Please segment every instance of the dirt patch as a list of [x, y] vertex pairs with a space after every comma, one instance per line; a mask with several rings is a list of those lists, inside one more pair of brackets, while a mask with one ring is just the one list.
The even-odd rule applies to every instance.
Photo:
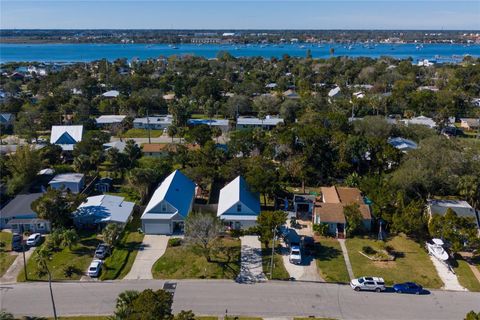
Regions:
[[396, 265], [395, 261], [372, 261], [373, 265], [376, 267], [385, 269], [394, 268], [396, 267]]

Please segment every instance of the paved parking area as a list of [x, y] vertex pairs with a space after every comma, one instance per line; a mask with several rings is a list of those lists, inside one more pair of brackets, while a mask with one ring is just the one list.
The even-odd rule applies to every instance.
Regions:
[[244, 283], [253, 283], [267, 280], [263, 272], [262, 261], [261, 248], [261, 244], [257, 236], [244, 236], [240, 238], [241, 242], [241, 269], [239, 274], [237, 277], [237, 282]]
[[302, 265], [297, 265], [290, 263], [289, 258], [289, 250], [287, 246], [282, 242], [282, 257], [285, 268], [291, 277], [296, 280], [311, 281], [324, 281], [319, 274], [316, 264], [315, 260], [312, 256], [306, 255], [302, 252]]
[[143, 249], [138, 251], [136, 258], [130, 271], [124, 279], [153, 279], [151, 270], [154, 264], [165, 252], [168, 244], [169, 236], [163, 235], [145, 235], [142, 243]]
[[[17, 282], [17, 278], [19, 274], [24, 267], [23, 253], [19, 252], [14, 252], [16, 253], [11, 253], [17, 255], [16, 259], [14, 260], [12, 264], [7, 270], [4, 275], [0, 278], [0, 283], [4, 284], [9, 283], [13, 283]], [[35, 248], [28, 248], [25, 252], [25, 259], [28, 264], [28, 261], [35, 250]]]

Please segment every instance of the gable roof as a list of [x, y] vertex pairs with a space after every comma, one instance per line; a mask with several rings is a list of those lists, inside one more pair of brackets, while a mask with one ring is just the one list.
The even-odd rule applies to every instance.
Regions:
[[244, 178], [239, 176], [225, 186], [220, 190], [219, 200], [217, 212], [217, 216], [220, 216], [233, 206], [239, 202], [240, 202], [254, 212], [258, 214], [260, 213], [260, 206], [259, 195], [251, 192]]
[[175, 170], [165, 179], [155, 191], [146, 208], [142, 217], [149, 213], [156, 213], [155, 209], [160, 202], [165, 201], [178, 210], [178, 212], [184, 219], [188, 215], [192, 201], [193, 202], [195, 191], [195, 184], [179, 170]]
[[108, 91], [102, 94], [103, 97], [112, 98], [118, 97], [120, 93], [118, 92], [120, 91], [115, 90], [112, 90]]
[[65, 126], [52, 126], [50, 141], [51, 144], [57, 144], [61, 146], [63, 150], [73, 150], [73, 145], [81, 141], [83, 132], [83, 125], [67, 125]]
[[113, 222], [126, 223], [132, 214], [135, 203], [124, 201], [123, 197], [108, 195], [99, 195], [97, 196], [88, 197], [85, 202], [82, 203], [73, 214], [76, 219], [88, 218], [92, 219], [94, 223], [105, 222]]
[[20, 215], [37, 215], [32, 209], [30, 205], [44, 194], [40, 192], [39, 193], [19, 194], [13, 199], [4, 207], [0, 211], [0, 217], [5, 218], [14, 217]]
[[322, 187], [321, 190], [323, 197], [324, 203], [342, 203], [344, 204], [357, 203], [361, 205], [364, 204], [363, 198], [359, 189], [358, 188], [338, 187], [333, 186], [331, 187]]
[[124, 115], [103, 115], [96, 118], [96, 123], [99, 124], [107, 124], [120, 123], [127, 117]]
[[65, 173], [63, 174], [57, 174], [49, 183], [49, 184], [62, 183], [80, 183], [84, 177], [84, 174], [78, 173]]
[[0, 113], [0, 123], [6, 123], [10, 122], [12, 118], [12, 114], [10, 113]]

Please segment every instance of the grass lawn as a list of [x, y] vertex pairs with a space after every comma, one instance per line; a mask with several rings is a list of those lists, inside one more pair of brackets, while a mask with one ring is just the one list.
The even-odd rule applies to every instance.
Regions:
[[[106, 320], [110, 318], [107, 316], [78, 316], [64, 317], [60, 316], [59, 318], [58, 316], [58, 320]], [[52, 319], [52, 320], [55, 318], [48, 318], [49, 320]]]
[[328, 282], [349, 282], [349, 277], [339, 242], [335, 238], [321, 237], [315, 237], [315, 256], [318, 270], [323, 279]]
[[12, 255], [8, 253], [0, 251], [0, 277], [2, 277], [17, 257], [16, 255]]
[[398, 254], [396, 260], [386, 262], [372, 261], [359, 253], [364, 246], [369, 246], [376, 250], [380, 250], [383, 242], [366, 238], [353, 238], [345, 240], [354, 274], [356, 277], [367, 276], [376, 276], [383, 277], [387, 285], [391, 285], [399, 282], [412, 281], [418, 283], [427, 288], [439, 288], [443, 286], [443, 283], [437, 274], [436, 270], [423, 247], [414, 241], [399, 235], [388, 240], [385, 244], [392, 247]]
[[452, 265], [459, 281], [459, 283], [470, 291], [474, 291], [479, 292], [480, 290], [480, 283], [475, 276], [472, 271], [468, 263], [459, 256], [457, 254], [455, 262], [452, 263]]
[[177, 246], [168, 246], [164, 255], [156, 261], [152, 269], [153, 278], [160, 279], [235, 279], [240, 270], [240, 256], [241, 248], [239, 239], [226, 238], [218, 239], [218, 250], [211, 255], [211, 263], [194, 249], [184, 244]]
[[132, 220], [127, 224], [120, 240], [113, 250], [111, 255], [105, 260], [102, 271], [101, 278], [103, 280], [121, 279], [128, 274], [134, 262], [138, 252], [138, 248], [142, 241], [144, 236], [144, 234], [137, 231], [141, 224], [140, 217], [140, 213], [136, 212], [133, 216]]
[[[148, 138], [148, 130], [145, 129], [133, 128], [122, 134], [122, 138]], [[163, 134], [163, 130], [150, 130], [150, 134], [152, 138], [156, 138], [162, 136]]]
[[0, 250], [0, 277], [3, 276], [6, 271], [10, 266], [16, 258], [16, 256], [14, 255], [9, 254], [9, 251], [11, 251], [12, 233], [6, 232], [0, 232], [0, 245], [1, 243]]
[[284, 265], [283, 259], [281, 254], [282, 246], [279, 245], [275, 248], [273, 274], [273, 277], [270, 277], [270, 268], [272, 248], [265, 248], [262, 243], [262, 261], [263, 271], [268, 279], [285, 280], [289, 280], [290, 276], [286, 269]]
[[11, 251], [12, 235], [12, 233], [8, 232], [0, 232], [0, 251]]
[[[78, 244], [72, 247], [72, 250], [65, 248], [55, 252], [53, 252], [52, 259], [48, 262], [48, 266], [54, 280], [76, 280], [80, 279], [87, 269], [93, 258], [94, 253], [97, 246], [101, 241], [97, 237], [95, 232], [89, 231], [79, 232], [80, 240]], [[39, 270], [35, 258], [35, 251], [27, 263], [28, 280], [46, 280], [48, 275], [39, 275]], [[69, 277], [64, 274], [64, 268], [71, 265], [75, 267], [76, 272]], [[24, 273], [22, 269], [17, 278], [18, 281], [24, 281]]]

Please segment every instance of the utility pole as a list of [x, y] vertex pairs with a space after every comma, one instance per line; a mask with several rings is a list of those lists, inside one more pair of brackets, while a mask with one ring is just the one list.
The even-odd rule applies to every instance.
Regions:
[[22, 251], [23, 257], [24, 269], [25, 281], [28, 281], [27, 267], [26, 263], [25, 250], [25, 240], [22, 239]]
[[273, 277], [273, 270], [275, 247], [276, 230], [276, 226], [273, 230], [272, 248], [271, 258], [270, 267], [270, 278], [272, 281]]

